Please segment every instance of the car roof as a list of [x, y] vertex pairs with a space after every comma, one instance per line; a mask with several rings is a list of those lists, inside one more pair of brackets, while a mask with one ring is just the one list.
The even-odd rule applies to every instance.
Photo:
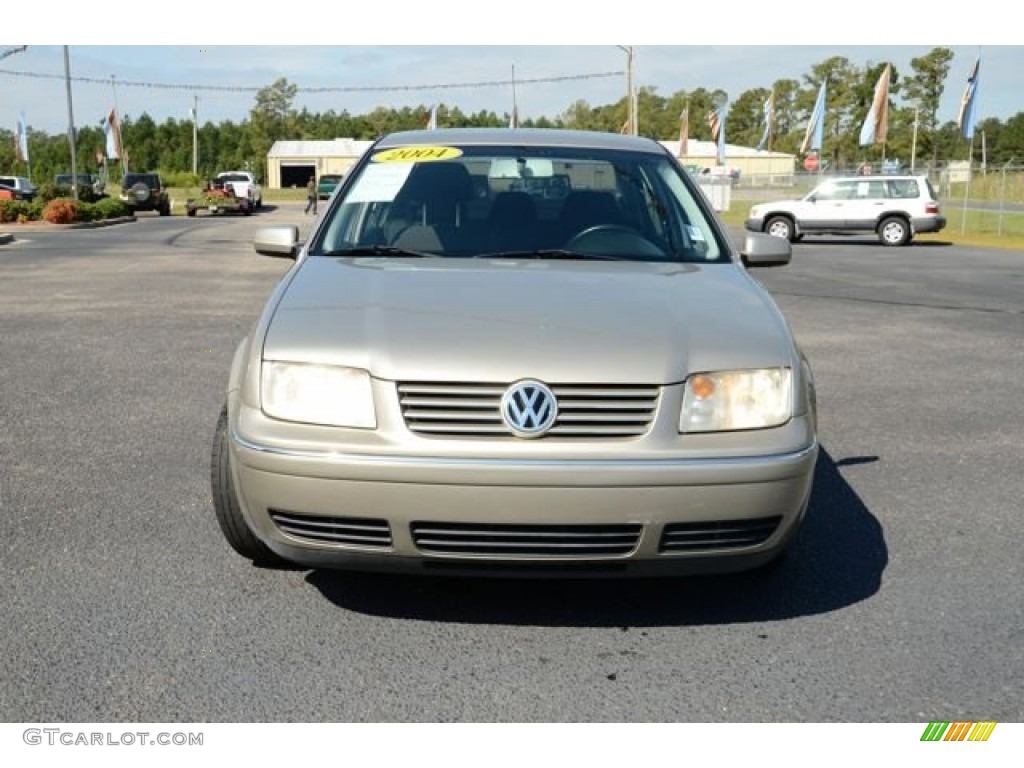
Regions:
[[920, 175], [892, 174], [873, 174], [860, 176], [859, 175], [838, 177], [829, 180], [834, 181], [867, 181], [890, 180], [920, 180], [927, 177]]
[[465, 146], [474, 145], [585, 148], [627, 151], [665, 153], [664, 147], [648, 138], [601, 132], [554, 129], [462, 128], [408, 131], [397, 132], [384, 136], [375, 147], [380, 149], [416, 145], [438, 145], [453, 144]]

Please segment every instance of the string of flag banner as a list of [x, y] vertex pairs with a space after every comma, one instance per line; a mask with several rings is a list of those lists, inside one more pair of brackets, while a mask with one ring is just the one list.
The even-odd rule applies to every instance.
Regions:
[[[860, 130], [859, 146], [885, 145], [887, 137], [892, 66], [888, 62], [881, 72], [875, 87], [872, 102]], [[620, 75], [622, 72], [602, 73], [516, 80], [513, 71], [513, 79], [507, 80], [410, 86], [313, 88], [298, 89], [305, 92], [415, 90], [434, 88], [451, 88], [550, 82]], [[823, 143], [827, 93], [827, 78], [821, 82], [800, 149], [801, 154], [820, 154]], [[978, 56], [970, 71], [957, 118], [958, 130], [963, 138], [973, 141], [979, 85], [980, 61]], [[725, 164], [726, 117], [728, 100], [720, 95], [714, 108], [708, 112], [707, 119], [713, 142], [717, 145], [717, 163]], [[101, 121], [104, 133], [106, 159], [116, 160], [124, 157], [120, 125], [115, 107]], [[764, 132], [756, 150], [772, 150], [775, 120], [775, 94], [772, 90], [763, 105]], [[28, 164], [30, 160], [26, 121], [23, 111], [18, 118], [15, 133], [15, 161]], [[177, 89], [253, 91], [260, 89], [241, 86], [191, 86], [125, 81], [118, 84]], [[685, 157], [688, 151], [689, 135], [689, 106], [680, 114], [679, 157]], [[438, 127], [438, 104], [430, 106], [425, 127], [432, 130]], [[0, 69], [0, 74], [13, 74], [34, 77], [58, 77], [60, 76], [18, 72]], [[514, 105], [508, 128], [518, 128], [518, 108]], [[110, 81], [93, 78], [74, 78], [81, 81], [106, 84]]]
[[[296, 93], [314, 94], [333, 93], [379, 93], [498, 87], [513, 85], [544, 84], [617, 77], [625, 73], [621, 71], [614, 71], [514, 79], [504, 79], [481, 81], [402, 85], [336, 86], [312, 87], [296, 86]], [[132, 80], [117, 80], [118, 87], [134, 87], [154, 89], [214, 92], [253, 93], [264, 90], [263, 86], [182, 84]], [[0, 75], [44, 79], [66, 80], [64, 75], [31, 72], [0, 68]], [[111, 79], [82, 76], [74, 76], [70, 78], [72, 82], [111, 86]]]

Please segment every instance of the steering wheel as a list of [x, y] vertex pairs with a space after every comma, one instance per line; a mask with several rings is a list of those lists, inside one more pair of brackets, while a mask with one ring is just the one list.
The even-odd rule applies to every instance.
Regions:
[[639, 237], [639, 234], [632, 228], [620, 225], [608, 224], [602, 224], [589, 227], [575, 234], [566, 245], [567, 248], [573, 242], [598, 234], [616, 234]]
[[666, 255], [664, 250], [632, 228], [626, 226], [610, 224], [602, 224], [589, 227], [574, 235], [564, 246], [566, 250], [590, 250], [597, 254], [612, 254], [629, 253], [641, 257], [661, 258]]

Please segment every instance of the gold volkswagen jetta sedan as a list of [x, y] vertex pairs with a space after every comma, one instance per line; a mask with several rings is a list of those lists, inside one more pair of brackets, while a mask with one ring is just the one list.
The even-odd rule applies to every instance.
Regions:
[[323, 567], [488, 574], [645, 575], [745, 569], [779, 556], [806, 513], [818, 449], [812, 374], [781, 312], [747, 269], [788, 264], [790, 243], [766, 235], [748, 234], [743, 250], [736, 253], [705, 198], [672, 156], [655, 141], [612, 134], [520, 129], [453, 129], [392, 134], [377, 142], [353, 169], [303, 244], [295, 227], [264, 228], [256, 234], [256, 251], [296, 258], [235, 356], [214, 444], [211, 474], [217, 517], [230, 546], [248, 559]]

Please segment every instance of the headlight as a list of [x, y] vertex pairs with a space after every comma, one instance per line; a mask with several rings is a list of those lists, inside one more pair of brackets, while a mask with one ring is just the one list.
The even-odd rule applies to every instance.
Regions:
[[363, 370], [331, 366], [264, 361], [262, 368], [262, 408], [268, 416], [287, 421], [360, 428], [376, 428], [376, 422], [369, 374]]
[[691, 376], [686, 382], [678, 430], [683, 433], [754, 429], [774, 427], [785, 423], [793, 416], [792, 373], [788, 367], [756, 370], [702, 373]]

